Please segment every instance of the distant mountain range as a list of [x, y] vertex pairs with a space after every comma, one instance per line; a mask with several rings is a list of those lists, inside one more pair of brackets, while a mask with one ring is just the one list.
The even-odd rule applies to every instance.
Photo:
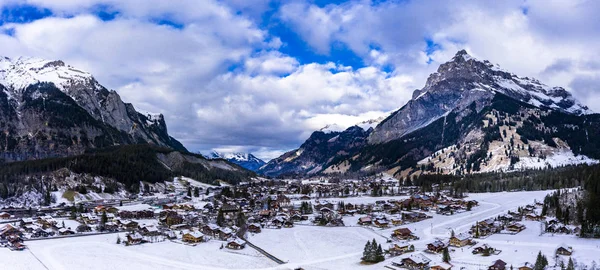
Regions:
[[595, 114], [561, 87], [550, 87], [535, 79], [515, 75], [486, 60], [477, 60], [462, 49], [448, 62], [441, 65], [436, 72], [430, 75], [422, 89], [415, 90], [409, 102], [383, 120], [374, 120], [375, 126], [362, 128], [358, 125], [344, 130], [329, 127], [315, 132], [298, 148], [272, 160], [260, 169], [259, 173], [271, 176], [294, 174], [302, 175], [323, 174], [368, 173], [386, 171], [399, 178], [414, 175], [436, 173], [460, 175], [474, 173], [540, 168], [586, 163], [597, 163], [600, 158], [600, 137], [592, 135], [600, 133], [600, 115]]
[[208, 158], [213, 159], [224, 159], [230, 162], [238, 165], [244, 168], [255, 172], [259, 170], [262, 166], [266, 164], [266, 162], [256, 157], [250, 153], [221, 153], [214, 151], [208, 155]]

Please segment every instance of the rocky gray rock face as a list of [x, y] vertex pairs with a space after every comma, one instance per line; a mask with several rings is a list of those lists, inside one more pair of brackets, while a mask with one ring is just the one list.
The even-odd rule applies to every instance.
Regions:
[[371, 134], [368, 140], [370, 144], [378, 144], [394, 140], [425, 126], [453, 110], [461, 111], [475, 101], [479, 109], [489, 104], [494, 95], [500, 93], [541, 108], [545, 107], [571, 114], [579, 115], [592, 113], [587, 107], [580, 104], [564, 88], [547, 86], [534, 79], [519, 77], [502, 69], [488, 61], [480, 61], [468, 55], [466, 51], [461, 50], [448, 62], [441, 65], [436, 72], [430, 75], [423, 89], [415, 90], [412, 99], [404, 106], [379, 124]]
[[[569, 151], [576, 156], [581, 154], [600, 160], [600, 143], [587, 134], [597, 134], [600, 127], [600, 115], [594, 114], [585, 106], [576, 101], [564, 88], [550, 87], [535, 79], [518, 77], [489, 62], [475, 59], [462, 49], [450, 61], [441, 65], [436, 72], [430, 75], [424, 87], [414, 91], [412, 98], [407, 104], [387, 117], [374, 128], [362, 133], [349, 132], [335, 133], [316, 132], [298, 149], [287, 153], [263, 166], [259, 172], [268, 175], [303, 174], [322, 173], [373, 172], [391, 169], [398, 173], [427, 165], [430, 172], [477, 172], [489, 170], [497, 163], [487, 152], [490, 146], [503, 150], [505, 157], [496, 169], [504, 169], [519, 165], [517, 160], [522, 156], [526, 161], [533, 155], [546, 156], [546, 152], [560, 156]], [[423, 162], [419, 167], [417, 163], [447, 147], [447, 160], [454, 160], [451, 166], [441, 160], [436, 164]], [[332, 143], [335, 137], [344, 134], [345, 139], [338, 144]], [[507, 139], [506, 130], [518, 139]]]
[[82, 153], [86, 149], [122, 144], [148, 143], [180, 150], [186, 150], [178, 141], [168, 135], [163, 115], [140, 114], [130, 103], [124, 103], [116, 92], [105, 88], [96, 81], [91, 74], [74, 68], [61, 61], [49, 61], [31, 58], [21, 58], [14, 60], [4, 57], [0, 61], [0, 127], [2, 131], [0, 138], [0, 159], [11, 161], [64, 156]]

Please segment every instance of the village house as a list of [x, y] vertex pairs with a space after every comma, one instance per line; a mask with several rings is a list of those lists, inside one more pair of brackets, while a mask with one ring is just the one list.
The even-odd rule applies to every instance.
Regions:
[[403, 258], [399, 260], [393, 260], [392, 262], [392, 266], [403, 267], [410, 269], [427, 269], [429, 268], [429, 264], [432, 260], [430, 259], [421, 253], [416, 253], [418, 254], [411, 254], [410, 256]]
[[196, 232], [191, 232], [185, 233], [182, 237], [182, 241], [189, 243], [197, 243], [202, 242], [204, 238], [204, 234], [203, 234], [200, 232], [194, 231]]
[[389, 222], [384, 218], [377, 218], [373, 223], [373, 225], [379, 228], [387, 228], [389, 226]]
[[389, 245], [388, 252], [391, 256], [396, 256], [401, 255], [405, 253], [412, 252], [414, 251], [414, 246], [406, 242], [398, 242], [400, 243], [395, 243]]
[[246, 243], [244, 240], [237, 238], [232, 240], [227, 243], [226, 247], [230, 249], [242, 249], [244, 248]]
[[372, 218], [370, 216], [367, 216], [359, 218], [358, 223], [360, 225], [371, 225], [372, 223]]
[[471, 238], [469, 235], [465, 234], [459, 234], [450, 238], [449, 244], [452, 246], [459, 247], [463, 247], [470, 244], [471, 242]]
[[488, 267], [488, 270], [505, 270], [506, 268], [506, 262], [503, 261], [499, 259], [500, 260], [496, 260], [492, 265]]
[[405, 240], [409, 240], [416, 239], [416, 236], [413, 235], [412, 231], [409, 230], [411, 229], [405, 228], [401, 228], [394, 230], [392, 236], [393, 237], [397, 239]]
[[556, 254], [559, 255], [571, 256], [573, 252], [573, 248], [564, 244], [562, 244], [558, 246], [556, 250]]
[[518, 233], [526, 229], [526, 226], [524, 224], [518, 223], [512, 223], [507, 226], [506, 227], [507, 230], [513, 233]]
[[261, 232], [261, 228], [260, 225], [259, 225], [255, 223], [252, 223], [247, 226], [248, 231], [252, 233], [259, 233]]
[[0, 212], [0, 219], [6, 220], [11, 218], [11, 214], [6, 212]]
[[133, 245], [140, 244], [144, 242], [143, 236], [137, 232], [132, 232], [134, 233], [128, 233], [126, 236], [127, 242], [125, 242], [129, 245]]
[[444, 248], [448, 245], [439, 239], [437, 239], [432, 242], [427, 244], [427, 250], [434, 253], [438, 253], [441, 252]]

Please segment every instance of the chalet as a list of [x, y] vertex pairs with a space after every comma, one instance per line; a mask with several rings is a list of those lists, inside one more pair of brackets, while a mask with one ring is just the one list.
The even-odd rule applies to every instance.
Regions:
[[140, 244], [144, 242], [143, 236], [140, 234], [136, 232], [132, 233], [128, 233], [126, 236], [128, 245], [133, 245]]
[[437, 239], [432, 242], [427, 244], [427, 250], [434, 253], [438, 253], [442, 251], [447, 246], [446, 243], [445, 243], [438, 239]]
[[191, 232], [185, 233], [182, 237], [182, 241], [189, 243], [197, 243], [202, 242], [204, 238], [204, 234], [200, 233], [202, 232]]
[[2, 239], [6, 239], [11, 235], [16, 235], [21, 236], [22, 234], [20, 230], [10, 224], [6, 224], [5, 226], [0, 229], [0, 238]]
[[452, 237], [450, 239], [449, 244], [452, 246], [458, 247], [462, 247], [470, 244], [471, 242], [471, 238], [469, 235], [465, 234], [459, 234]]
[[488, 270], [505, 270], [506, 268], [506, 262], [505, 262], [501, 260], [496, 260], [492, 265], [488, 267]]
[[170, 226], [183, 223], [184, 219], [184, 218], [175, 211], [173, 210], [167, 210], [160, 213], [159, 220], [162, 224], [169, 226]]
[[217, 225], [213, 224], [206, 224], [200, 228], [201, 232], [205, 234], [205, 235], [214, 236], [218, 235], [219, 231], [220, 228]]
[[0, 212], [0, 219], [5, 219], [3, 220], [9, 219], [11, 218], [11, 214], [6, 212]]
[[486, 244], [482, 245], [473, 249], [472, 254], [482, 254], [486, 256], [488, 256], [494, 253], [495, 249], [491, 247]]
[[367, 216], [359, 218], [358, 223], [360, 225], [368, 225], [372, 224], [372, 218], [370, 216]]
[[435, 265], [431, 266], [430, 270], [450, 270], [452, 269], [452, 265], [448, 263], [447, 263], [442, 262]]
[[112, 222], [107, 222], [104, 227], [105, 230], [108, 231], [115, 232], [119, 230], [119, 227], [117, 223], [110, 221]]
[[573, 252], [573, 248], [565, 244], [560, 244], [556, 250], [556, 254], [559, 255], [571, 256]]
[[406, 253], [415, 251], [414, 250], [414, 246], [409, 244], [410, 243], [402, 242], [398, 242], [400, 243], [395, 243], [390, 245], [388, 251], [388, 253], [392, 256], [397, 256]]
[[424, 255], [420, 253], [416, 254], [411, 254], [410, 256], [400, 259], [399, 261], [397, 260], [392, 261], [392, 266], [402, 267], [410, 269], [428, 269], [429, 267], [429, 263], [432, 261]]
[[91, 213], [82, 213], [81, 215], [81, 219], [84, 223], [89, 224], [95, 224], [99, 223], [100, 220], [99, 220], [98, 216], [95, 215]]
[[157, 236], [161, 234], [161, 233], [156, 226], [151, 225], [149, 226], [142, 226], [141, 230], [140, 230], [142, 235], [147, 236]]
[[218, 235], [219, 239], [223, 240], [227, 240], [228, 239], [233, 235], [233, 231], [229, 228], [219, 228]]
[[383, 228], [387, 228], [389, 226], [389, 222], [384, 218], [377, 218], [373, 223], [376, 227]]
[[236, 239], [229, 241], [228, 242], [226, 246], [227, 248], [232, 249], [242, 249], [244, 248], [246, 243], [244, 240], [237, 238]]
[[257, 224], [253, 223], [252, 223], [247, 226], [248, 231], [252, 233], [260, 233], [261, 231], [261, 226]]
[[507, 226], [506, 227], [507, 230], [514, 233], [518, 233], [524, 230], [527, 227], [523, 224], [519, 223], [512, 223]]
[[392, 217], [391, 219], [391, 223], [394, 225], [401, 225], [403, 224], [403, 220], [399, 217]]
[[128, 230], [134, 230], [138, 228], [138, 223], [136, 221], [128, 220], [119, 220], [120, 224]]
[[405, 228], [400, 228], [393, 231], [392, 237], [399, 239], [405, 240], [409, 240], [414, 239], [416, 238], [410, 230], [411, 229]]

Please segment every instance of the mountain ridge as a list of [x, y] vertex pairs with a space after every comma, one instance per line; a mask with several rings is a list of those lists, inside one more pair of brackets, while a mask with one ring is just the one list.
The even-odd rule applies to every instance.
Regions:
[[5, 123], [2, 127], [3, 132], [0, 136], [0, 157], [7, 161], [13, 161], [80, 154], [87, 149], [123, 144], [148, 143], [179, 150], [187, 151], [183, 145], [168, 134], [166, 123], [162, 115], [148, 115], [138, 112], [131, 103], [124, 103], [116, 91], [106, 89], [89, 73], [72, 67], [59, 60], [54, 61], [23, 57], [13, 60], [3, 56], [0, 60], [0, 119]]
[[[384, 170], [400, 178], [423, 173], [463, 174], [524, 169], [548, 165], [589, 164], [597, 163], [600, 158], [600, 150], [596, 147], [599, 143], [585, 134], [593, 134], [600, 129], [599, 116], [577, 101], [571, 94], [561, 87], [550, 87], [534, 79], [519, 77], [487, 61], [477, 60], [462, 49], [449, 61], [440, 65], [437, 71], [429, 76], [423, 88], [414, 91], [412, 99], [399, 109], [392, 113], [370, 130], [364, 143], [350, 155], [329, 154], [323, 151], [320, 160], [306, 160], [304, 164], [311, 164], [314, 169], [310, 171], [297, 171], [304, 174], [357, 173], [366, 173]], [[291, 157], [317, 149], [308, 149], [303, 145], [297, 150], [291, 151], [264, 166], [281, 169], [261, 172], [274, 176], [287, 173]]]

